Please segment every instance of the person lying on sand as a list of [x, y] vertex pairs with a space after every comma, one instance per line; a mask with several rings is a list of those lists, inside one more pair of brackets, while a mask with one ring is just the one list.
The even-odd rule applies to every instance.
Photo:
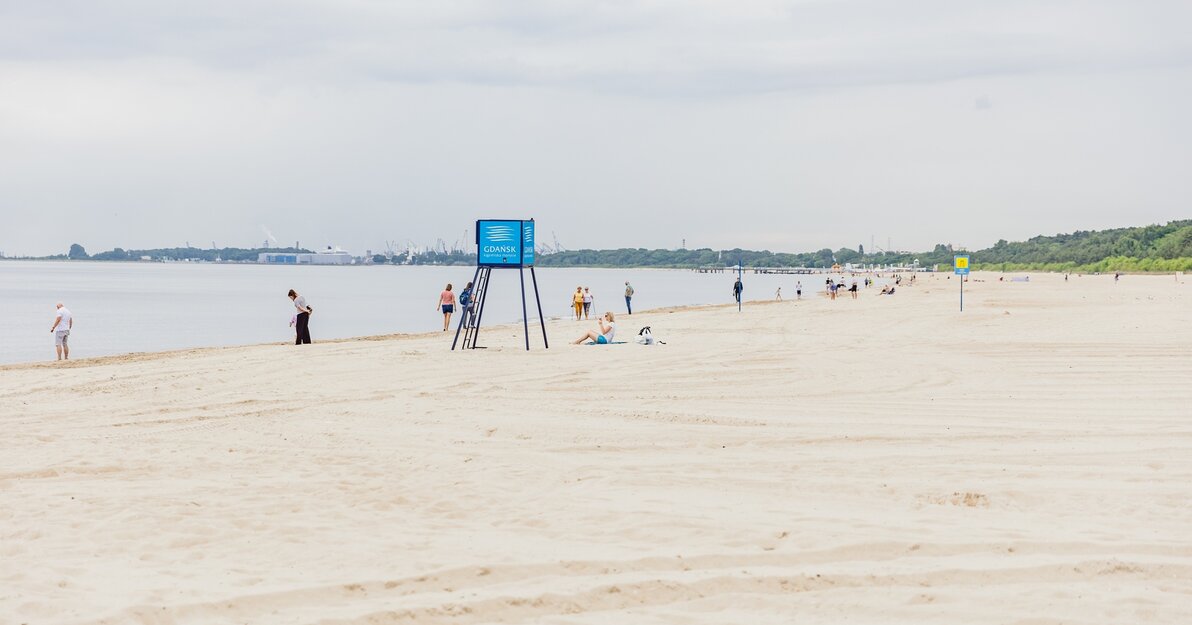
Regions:
[[590, 330], [572, 343], [577, 345], [587, 340], [592, 341], [597, 344], [611, 344], [615, 336], [616, 326], [613, 312], [606, 312], [602, 317], [598, 319], [598, 325], [601, 331]]

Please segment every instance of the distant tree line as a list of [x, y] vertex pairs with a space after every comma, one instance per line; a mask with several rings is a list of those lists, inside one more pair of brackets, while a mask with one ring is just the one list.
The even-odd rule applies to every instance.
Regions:
[[260, 253], [310, 253], [310, 251], [302, 248], [225, 248], [203, 249], [190, 247], [162, 248], [138, 250], [132, 249], [128, 250], [118, 247], [112, 250], [89, 255], [83, 246], [76, 243], [71, 245], [67, 255], [45, 257], [51, 259], [65, 258], [75, 260], [119, 261], [141, 260], [146, 257], [155, 260], [183, 261], [187, 260], [241, 262], [256, 262]]
[[372, 260], [374, 264], [386, 264], [441, 265], [476, 265], [476, 254], [459, 251], [442, 252], [434, 251], [427, 251], [411, 254], [395, 254], [389, 257], [381, 254], [373, 255]]
[[1165, 224], [1097, 231], [1080, 231], [1052, 236], [1038, 236], [1022, 242], [999, 241], [992, 247], [972, 254], [975, 265], [985, 269], [999, 268], [1062, 271], [1192, 271], [1192, 220], [1179, 220]]
[[[970, 252], [974, 269], [1102, 272], [1107, 271], [1192, 271], [1192, 220], [1181, 220], [1158, 225], [1033, 237], [1027, 241], [1011, 242], [1000, 240], [990, 248]], [[601, 250], [586, 249], [537, 255], [536, 264], [543, 267], [646, 267], [687, 268], [735, 265], [739, 262], [747, 266], [764, 267], [803, 267], [826, 268], [835, 264], [951, 266], [956, 250], [949, 244], [937, 244], [932, 250], [921, 252], [866, 252], [863, 246], [833, 250], [826, 248], [814, 252], [792, 253], [736, 249], [714, 250], [708, 248], [675, 250], [632, 248]], [[67, 254], [48, 257], [56, 259], [137, 260], [148, 257], [154, 260], [186, 260], [255, 262], [261, 252], [310, 253], [302, 248], [224, 248], [207, 250], [187, 247], [140, 250], [115, 249], [90, 256], [80, 244], [72, 244]], [[475, 253], [426, 251], [409, 255], [373, 255], [373, 263], [431, 265], [473, 265], [477, 259]]]
[[[1112, 271], [1192, 271], [1192, 220], [1181, 220], [1159, 225], [1034, 237], [1026, 241], [1010, 243], [1002, 239], [990, 248], [965, 252], [971, 255], [974, 268], [987, 270]], [[863, 247], [800, 253], [779, 253], [767, 251], [698, 249], [692, 250], [654, 250], [629, 248], [610, 250], [574, 250], [539, 256], [538, 266], [680, 267], [733, 266], [739, 262], [747, 266], [825, 268], [837, 264], [946, 266], [951, 267], [956, 250], [949, 244], [937, 244], [932, 250], [921, 252], [888, 252], [866, 253]]]

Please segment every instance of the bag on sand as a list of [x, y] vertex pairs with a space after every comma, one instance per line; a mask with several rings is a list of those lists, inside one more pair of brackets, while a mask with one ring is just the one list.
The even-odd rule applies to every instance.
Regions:
[[655, 340], [653, 337], [650, 326], [646, 326], [641, 329], [636, 340], [637, 343], [645, 345], [651, 345], [655, 344]]

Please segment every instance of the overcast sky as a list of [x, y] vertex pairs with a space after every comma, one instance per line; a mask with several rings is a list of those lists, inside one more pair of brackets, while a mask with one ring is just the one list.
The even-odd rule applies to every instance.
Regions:
[[563, 0], [381, 2], [358, 0], [164, 2], [160, 0], [49, 2], [0, 0], [0, 250], [10, 255], [60, 253], [75, 241], [92, 250], [184, 245], [258, 246], [267, 228], [281, 243], [380, 250], [386, 240], [453, 243], [478, 217], [537, 217], [540, 240], [555, 234], [564, 247], [740, 247], [795, 251], [866, 244], [918, 250], [943, 242], [977, 249], [998, 240], [1192, 217], [1192, 1], [903, 0], [570, 2]]

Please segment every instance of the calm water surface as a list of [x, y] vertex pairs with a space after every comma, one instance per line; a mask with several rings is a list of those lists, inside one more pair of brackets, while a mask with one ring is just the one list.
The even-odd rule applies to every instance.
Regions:
[[[474, 267], [370, 266], [335, 267], [154, 263], [0, 261], [0, 364], [53, 359], [52, 326], [56, 302], [62, 301], [76, 317], [70, 340], [73, 358], [134, 352], [293, 340], [289, 322], [294, 310], [286, 294], [290, 287], [305, 295], [315, 311], [310, 326], [314, 340], [442, 329], [442, 315], [436, 311], [439, 291], [450, 281], [457, 291], [473, 277]], [[731, 302], [732, 274], [702, 274], [683, 270], [539, 268], [537, 274], [545, 317], [568, 317], [571, 294], [578, 285], [591, 287], [597, 309], [624, 312], [623, 283], [629, 279], [635, 288], [634, 310], [669, 306]], [[517, 270], [495, 270], [485, 315], [485, 325], [517, 321], [522, 318]], [[780, 285], [786, 298], [793, 297], [796, 281], [802, 281], [805, 293], [822, 288], [824, 276], [745, 275], [746, 299], [771, 299]], [[530, 318], [538, 318], [530, 299]]]

